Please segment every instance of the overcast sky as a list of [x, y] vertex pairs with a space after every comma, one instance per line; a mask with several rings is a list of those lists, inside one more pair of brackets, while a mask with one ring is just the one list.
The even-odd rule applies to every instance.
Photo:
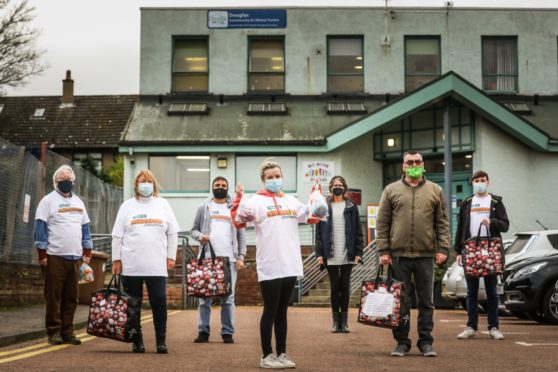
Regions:
[[[7, 95], [61, 95], [61, 82], [67, 69], [72, 70], [72, 76], [75, 82], [75, 94], [82, 95], [105, 94], [137, 94], [139, 90], [139, 41], [140, 7], [161, 6], [238, 7], [255, 7], [264, 5], [277, 7], [296, 6], [354, 6], [379, 7], [384, 5], [384, 0], [292, 0], [288, 1], [274, 0], [148, 0], [30, 0], [30, 4], [36, 7], [34, 25], [43, 31], [37, 43], [39, 47], [46, 50], [43, 61], [49, 67], [41, 76], [35, 77], [24, 87], [7, 91]], [[558, 0], [453, 0], [454, 7], [499, 7], [558, 8]], [[446, 0], [390, 0], [389, 6], [443, 6]]]

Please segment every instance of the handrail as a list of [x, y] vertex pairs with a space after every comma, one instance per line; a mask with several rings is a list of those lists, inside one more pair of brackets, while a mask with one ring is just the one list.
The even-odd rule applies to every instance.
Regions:
[[198, 257], [197, 256], [190, 246], [188, 236], [190, 236], [190, 232], [179, 232], [178, 237], [182, 242], [181, 246], [182, 248], [182, 256], [181, 277], [182, 303], [181, 305], [183, 310], [186, 309], [195, 309], [198, 303], [198, 299], [193, 297], [186, 296], [186, 281], [187, 275], [186, 271], [187, 267], [186, 261], [192, 259]]

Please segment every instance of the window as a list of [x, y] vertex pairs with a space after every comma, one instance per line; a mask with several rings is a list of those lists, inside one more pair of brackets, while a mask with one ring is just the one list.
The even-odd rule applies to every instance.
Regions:
[[161, 186], [162, 192], [208, 192], [210, 180], [210, 156], [202, 155], [180, 155], [178, 156], [150, 156], [149, 161], [149, 168], [153, 173]]
[[248, 88], [249, 92], [284, 92], [285, 88], [285, 65], [284, 38], [267, 37], [265, 38], [249, 38], [249, 63]]
[[517, 37], [482, 37], [482, 68], [483, 90], [490, 92], [518, 92], [518, 66], [517, 43]]
[[[260, 178], [259, 165], [270, 156], [266, 155], [264, 156], [236, 156], [236, 180], [243, 183], [245, 191], [249, 193], [253, 193], [264, 187]], [[297, 176], [297, 160], [296, 156], [274, 156], [273, 158], [281, 165], [284, 185], [282, 189], [286, 192], [296, 192]]]
[[94, 173], [96, 172], [96, 175], [99, 175], [102, 169], [102, 153], [73, 153], [73, 162], [79, 164], [83, 168]]
[[209, 109], [206, 103], [174, 103], [169, 106], [169, 110], [167, 111], [167, 115], [172, 116], [199, 115], [205, 115], [209, 114]]
[[331, 115], [332, 114], [347, 114], [351, 115], [358, 114], [363, 114], [367, 112], [366, 107], [363, 102], [329, 102], [327, 105], [327, 113]]
[[285, 103], [252, 103], [248, 105], [247, 112], [248, 115], [288, 115], [288, 109]]
[[328, 38], [328, 76], [327, 83], [329, 92], [349, 93], [356, 92], [363, 92], [364, 88], [364, 72], [363, 49], [363, 40], [362, 36], [341, 37], [332, 36]]
[[208, 42], [207, 38], [175, 38], [173, 41], [174, 45], [173, 56], [172, 85], [172, 92], [208, 92]]
[[409, 92], [418, 88], [441, 75], [440, 39], [438, 36], [405, 36], [405, 91]]

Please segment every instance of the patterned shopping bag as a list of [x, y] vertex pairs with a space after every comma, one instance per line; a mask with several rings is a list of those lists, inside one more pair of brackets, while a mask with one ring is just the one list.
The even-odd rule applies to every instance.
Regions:
[[229, 296], [231, 293], [231, 274], [229, 257], [216, 257], [214, 250], [210, 242], [208, 244], [211, 255], [211, 258], [205, 258], [205, 253], [206, 249], [202, 248], [199, 259], [191, 259], [187, 264], [187, 285], [186, 292], [187, 296], [200, 297], [214, 297]]

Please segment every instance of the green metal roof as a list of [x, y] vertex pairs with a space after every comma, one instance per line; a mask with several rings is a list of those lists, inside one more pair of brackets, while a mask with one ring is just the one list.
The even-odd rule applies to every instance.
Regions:
[[448, 72], [437, 79], [409, 94], [382, 106], [380, 101], [366, 101], [367, 107], [375, 109], [370, 114], [359, 117], [336, 116], [326, 115], [324, 101], [307, 104], [288, 103], [290, 116], [245, 116], [244, 111], [247, 103], [230, 104], [228, 111], [218, 107], [212, 108], [211, 116], [168, 117], [162, 108], [138, 103], [122, 139], [120, 152], [128, 152], [131, 146], [135, 152], [243, 152], [247, 153], [326, 152], [333, 151], [393, 121], [409, 115], [445, 98], [450, 97], [475, 110], [494, 124], [536, 151], [558, 152], [558, 142], [545, 132], [499, 103], [454, 72]]

